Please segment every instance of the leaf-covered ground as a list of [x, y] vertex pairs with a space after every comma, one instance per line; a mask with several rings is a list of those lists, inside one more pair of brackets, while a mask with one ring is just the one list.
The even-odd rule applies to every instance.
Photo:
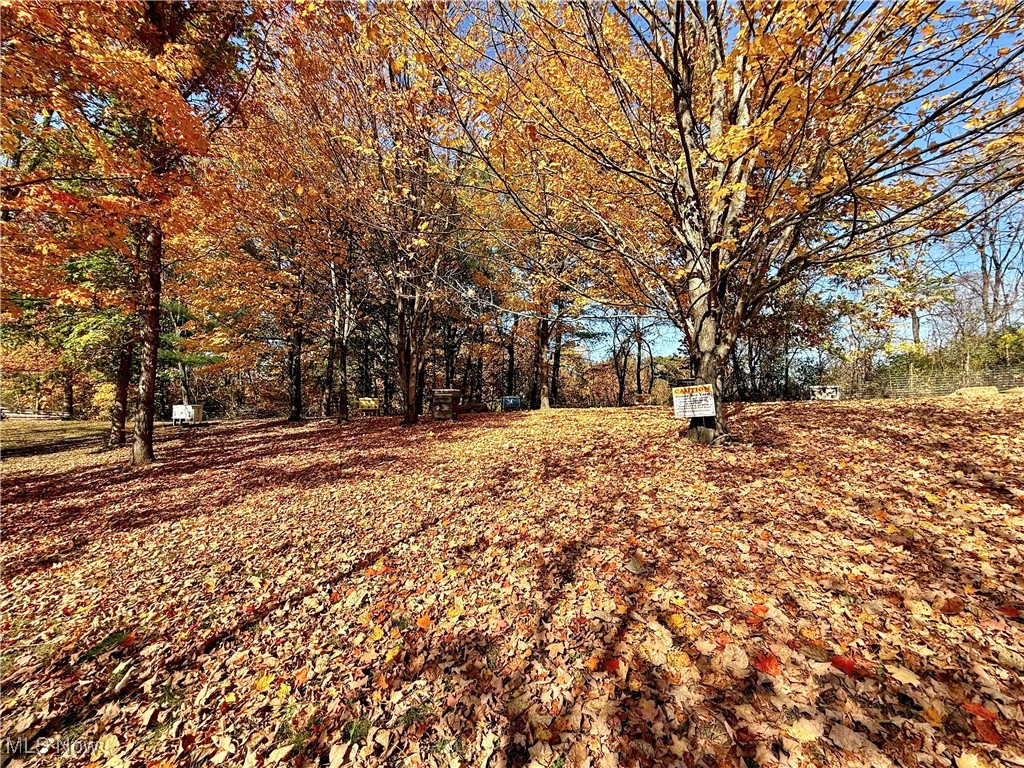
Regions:
[[[1024, 400], [1005, 398], [970, 404], [950, 398], [931, 401], [749, 405], [731, 421], [739, 442], [714, 450], [678, 441], [678, 424], [660, 409], [629, 409], [470, 416], [463, 421], [402, 428], [390, 419], [365, 419], [341, 428], [328, 423], [228, 422], [213, 427], [158, 432], [161, 464], [139, 471], [123, 467], [124, 457], [75, 440], [26, 440], [24, 431], [59, 427], [4, 423], [3, 444], [16, 447], [3, 462], [3, 736], [25, 744], [88, 744], [96, 765], [662, 766], [958, 766], [1024, 764], [1024, 583]], [[68, 750], [36, 762], [85, 764]]]

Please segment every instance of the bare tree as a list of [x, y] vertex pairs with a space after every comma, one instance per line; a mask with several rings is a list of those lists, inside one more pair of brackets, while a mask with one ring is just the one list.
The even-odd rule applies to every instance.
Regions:
[[971, 207], [977, 209], [972, 224], [953, 238], [952, 258], [954, 267], [960, 278], [958, 287], [971, 297], [980, 317], [981, 329], [986, 337], [996, 334], [1021, 317], [1021, 302], [1024, 297], [1024, 198], [1016, 194], [1004, 198], [999, 187], [982, 190], [970, 203]]

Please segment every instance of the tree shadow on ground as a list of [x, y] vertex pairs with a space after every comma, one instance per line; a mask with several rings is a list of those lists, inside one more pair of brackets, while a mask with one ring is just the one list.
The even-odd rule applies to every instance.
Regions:
[[[790, 639], [787, 663], [802, 666], [810, 696], [782, 678], [721, 663], [730, 644], [740, 643], [751, 660], [773, 642], [774, 629], [767, 624], [755, 625], [752, 636], [742, 639], [690, 635], [686, 628], [672, 632], [672, 646], [665, 655], [644, 645], [645, 630], [654, 625], [667, 631], [671, 607], [655, 598], [660, 589], [690, 575], [703, 612], [723, 599], [715, 572], [692, 576], [702, 565], [693, 544], [627, 510], [609, 511], [600, 524], [554, 546], [551, 558], [532, 563], [536, 588], [525, 598], [525, 610], [533, 617], [526, 628], [463, 631], [403, 658], [404, 666], [367, 670], [370, 682], [385, 672], [390, 691], [415, 690], [424, 677], [447, 679], [429, 723], [404, 735], [403, 747], [422, 754], [454, 740], [479, 746], [494, 737], [494, 756], [487, 765], [578, 764], [583, 756], [595, 760], [612, 753], [614, 766], [696, 766], [753, 765], [785, 759], [797, 749], [805, 759], [841, 759], [844, 753], [822, 740], [836, 725], [858, 734], [870, 764], [907, 764], [922, 748], [920, 737], [907, 723], [925, 723], [920, 704], [872, 669], [851, 677], [822, 662], [841, 649], [812, 639]], [[557, 617], [559, 604], [585, 584], [593, 569], [600, 531], [609, 526], [634, 533], [619, 540], [613, 559], [625, 564], [639, 552], [668, 548], [682, 556], [679, 561], [655, 563], [638, 574], [617, 568], [614, 589], [621, 612], [589, 619], [576, 635]], [[955, 684], [966, 701], [984, 695], [979, 680], [938, 660], [919, 660], [917, 674]], [[975, 736], [962, 712], [954, 710], [946, 722], [947, 738], [970, 741]], [[394, 728], [411, 703], [404, 698], [399, 707], [376, 706], [378, 724]], [[591, 658], [560, 658], [556, 645], [575, 646], [584, 639]], [[560, 666], [573, 676], [552, 699]], [[373, 711], [369, 686], [355, 712]], [[786, 608], [794, 625], [801, 619], [802, 609], [793, 601]], [[727, 613], [738, 623], [751, 618], [736, 607]], [[456, 692], [450, 705], [436, 706], [446, 691]], [[695, 639], [712, 640], [711, 648], [698, 649]], [[922, 562], [924, 572], [907, 575], [930, 579], [930, 569]], [[484, 762], [479, 752], [465, 762]], [[798, 722], [802, 731], [799, 740], [792, 735]]]
[[[844, 607], [879, 600], [886, 604], [884, 620], [899, 626], [907, 614], [892, 584], [831, 576], [775, 554], [745, 565], [739, 547], [784, 540], [797, 557], [808, 556], [809, 543], [829, 550], [811, 562], [853, 572], [866, 545], [899, 553], [900, 584], [934, 584], [955, 565], [947, 554], [914, 538], [911, 547], [874, 527], [868, 502], [878, 497], [878, 468], [816, 467], [865, 497], [847, 497], [838, 515], [790, 494], [795, 488], [777, 480], [780, 458], [767, 443], [746, 464], [723, 452], [688, 446], [673, 460], [698, 463], [720, 487], [715, 501], [678, 501], [657, 490], [634, 488], [607, 470], [609, 460], [621, 455], [614, 435], [604, 435], [582, 450], [570, 440], [542, 456], [511, 455], [492, 473], [498, 485], [540, 478], [586, 490], [571, 511], [558, 495], [539, 505], [515, 507], [514, 519], [496, 534], [483, 491], [450, 519], [427, 513], [399, 533], [382, 521], [387, 541], [371, 546], [354, 530], [349, 544], [359, 558], [332, 572], [326, 565], [309, 593], [300, 589], [256, 612], [236, 614], [192, 644], [174, 627], [174, 655], [159, 666], [161, 676], [195, 674], [188, 700], [239, 651], [276, 658], [279, 669], [314, 668], [320, 652], [312, 631], [338, 632], [323, 613], [332, 593], [368, 589], [367, 605], [403, 605], [406, 596], [388, 573], [371, 582], [362, 569], [387, 555], [398, 574], [426, 576], [424, 564], [480, 575], [462, 582], [468, 601], [511, 583], [517, 591], [501, 603], [501, 620], [428, 631], [402, 623], [400, 654], [389, 661], [383, 651], [367, 662], [341, 653], [327, 670], [343, 690], [345, 705], [340, 711], [316, 711], [317, 729], [301, 755], [322, 762], [358, 718], [393, 733], [387, 745], [365, 738], [366, 755], [345, 764], [394, 764], [417, 753], [439, 763], [505, 765], [576, 765], [581, 755], [625, 766], [721, 766], [771, 764], [781, 759], [833, 765], [850, 764], [850, 756], [825, 739], [837, 725], [854, 732], [863, 748], [861, 765], [912, 765], [924, 748], [921, 733], [936, 733], [951, 751], [977, 742], [971, 723], [957, 705], [991, 696], [974, 659], [947, 648], [931, 657], [918, 654], [919, 637], [891, 630], [882, 660], [881, 633], [868, 623], [856, 633], [829, 629], [829, 597]], [[439, 477], [454, 469], [445, 452], [464, 431], [453, 426], [439, 452], [425, 455], [411, 431], [399, 448], [379, 439], [387, 430], [366, 428], [366, 440], [332, 436], [325, 444], [355, 449], [351, 467], [338, 460], [338, 472], [352, 471], [346, 482], [374, 481], [391, 470], [395, 455], [436, 463]], [[951, 710], [937, 727], [928, 722], [914, 686], [900, 685], [882, 667], [906, 664], [920, 679], [945, 689]], [[93, 696], [66, 704], [76, 723], [94, 722], [116, 696], [97, 687]], [[761, 619], [751, 611], [752, 595], [733, 592], [729, 582], [741, 574], [765, 592], [778, 613]], [[751, 662], [769, 651], [782, 657], [779, 675], [724, 662], [731, 646], [741, 648]], [[115, 652], [87, 677], [105, 681], [117, 664], [138, 659], [149, 639]], [[162, 677], [148, 690], [129, 688], [125, 711], [146, 711], [166, 680]], [[851, 649], [872, 659], [855, 677], [828, 662]], [[166, 758], [187, 765], [196, 746], [181, 737], [159, 747]], [[321, 482], [325, 468], [314, 457], [285, 483]], [[605, 608], [584, 611], [577, 602], [591, 593], [605, 595]], [[824, 419], [800, 428], [844, 430], [854, 422]], [[862, 448], [836, 444], [837, 457], [852, 466]], [[142, 740], [148, 733], [129, 720], [125, 735]], [[311, 706], [330, 695], [318, 688], [306, 694]], [[286, 447], [303, 429], [282, 426]], [[251, 696], [252, 680], [241, 679], [237, 695]], [[366, 627], [353, 618], [345, 642]], [[803, 432], [789, 433], [787, 447], [799, 447]], [[816, 583], [790, 581], [787, 575], [798, 571]], [[810, 595], [823, 600], [819, 609], [804, 602]], [[260, 446], [242, 446], [256, 460]], [[508, 494], [501, 503], [515, 506], [517, 497]], [[668, 637], [664, 650], [651, 640]]]
[[13, 420], [4, 422], [0, 430], [0, 460], [6, 461], [10, 459], [49, 455], [91, 447], [101, 450], [108, 435], [104, 427], [90, 422]]
[[[472, 414], [451, 422], [435, 423], [426, 421], [410, 428], [393, 418], [364, 418], [339, 426], [328, 420], [298, 422], [270, 421], [231, 423], [201, 431], [159, 429], [154, 440], [158, 462], [138, 469], [119, 463], [39, 473], [6, 472], [4, 477], [5, 545], [15, 552], [4, 559], [6, 577], [69, 560], [88, 542], [108, 534], [209, 514], [265, 491], [311, 490], [331, 484], [356, 482], [409, 469], [410, 455], [401, 451], [423, 444], [420, 459], [444, 464], [453, 444], [476, 439], [480, 434], [521, 419], [525, 414]], [[60, 536], [54, 548], [39, 550], [39, 539]], [[41, 505], [47, 510], [43, 516], [37, 513]]]
[[18, 457], [28, 457], [53, 454], [90, 447], [103, 448], [102, 436], [94, 435], [70, 437], [59, 440], [42, 444], [10, 447], [2, 449], [0, 458], [7, 460]]

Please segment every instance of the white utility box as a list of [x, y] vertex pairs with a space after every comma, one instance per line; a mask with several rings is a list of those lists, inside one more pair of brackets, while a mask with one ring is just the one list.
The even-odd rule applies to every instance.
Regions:
[[197, 405], [177, 404], [172, 406], [172, 424], [197, 424], [202, 422], [203, 412], [203, 405]]

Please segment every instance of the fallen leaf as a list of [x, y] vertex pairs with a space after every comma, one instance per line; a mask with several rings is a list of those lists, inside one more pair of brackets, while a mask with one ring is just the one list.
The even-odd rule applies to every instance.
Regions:
[[272, 751], [268, 758], [268, 763], [278, 763], [285, 759], [295, 747], [291, 744], [287, 744]]
[[849, 676], [856, 677], [861, 677], [862, 675], [856, 662], [853, 658], [837, 655], [832, 658], [831, 663], [833, 666]]
[[799, 741], [804, 743], [813, 741], [821, 737], [824, 733], [823, 726], [818, 720], [814, 720], [807, 718], [801, 718], [796, 721], [789, 727], [788, 731], [790, 736]]
[[979, 716], [972, 717], [972, 722], [976, 735], [979, 740], [993, 745], [998, 746], [1002, 743], [1002, 737], [992, 720], [987, 717]]
[[942, 600], [937, 603], [936, 608], [939, 612], [948, 615], [955, 615], [961, 613], [965, 607], [965, 603], [963, 599], [954, 596]]
[[257, 679], [254, 684], [254, 688], [258, 691], [267, 691], [274, 679], [274, 675], [268, 674]]
[[995, 720], [999, 717], [997, 713], [976, 702], [964, 702], [961, 706], [967, 711], [976, 716], [986, 719]]
[[781, 669], [780, 660], [773, 654], [769, 652], [757, 656], [754, 661], [754, 667], [761, 672], [773, 676], [778, 675]]
[[720, 654], [712, 660], [712, 668], [738, 678], [743, 678], [750, 674], [750, 666], [749, 657], [745, 651], [736, 644], [730, 643], [723, 648]]
[[888, 667], [886, 671], [894, 678], [905, 684], [919, 686], [921, 685], [921, 680], [915, 673], [901, 666], [896, 666]]
[[988, 763], [982, 763], [980, 758], [977, 754], [970, 752], [964, 752], [956, 758], [956, 768], [985, 768]]

